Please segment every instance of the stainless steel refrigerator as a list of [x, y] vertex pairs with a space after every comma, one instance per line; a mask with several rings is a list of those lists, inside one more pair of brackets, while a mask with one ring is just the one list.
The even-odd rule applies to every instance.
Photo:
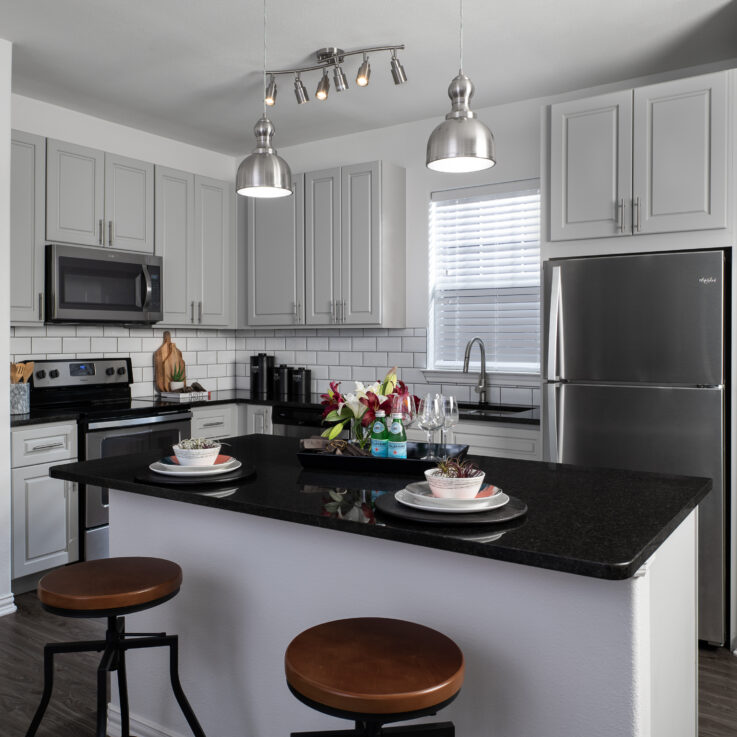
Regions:
[[544, 265], [543, 421], [545, 458], [554, 462], [712, 477], [713, 489], [699, 507], [699, 638], [718, 645], [727, 642], [727, 558], [728, 548], [725, 482], [725, 271], [723, 251], [690, 251], [665, 253], [548, 260]]

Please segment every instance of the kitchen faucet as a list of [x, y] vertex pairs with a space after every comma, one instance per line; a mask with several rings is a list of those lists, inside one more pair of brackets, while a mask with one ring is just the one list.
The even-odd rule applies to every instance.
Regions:
[[487, 391], [486, 374], [485, 347], [483, 340], [479, 337], [474, 337], [466, 344], [464, 357], [463, 372], [468, 374], [470, 353], [473, 345], [476, 341], [479, 344], [481, 353], [481, 363], [478, 383], [474, 390], [479, 394], [479, 404], [485, 404]]

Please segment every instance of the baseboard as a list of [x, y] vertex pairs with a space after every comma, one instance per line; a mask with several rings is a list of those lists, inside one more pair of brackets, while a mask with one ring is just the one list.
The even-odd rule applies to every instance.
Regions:
[[3, 616], [14, 613], [16, 611], [16, 607], [14, 603], [14, 597], [12, 593], [7, 595], [0, 597], [0, 616]]
[[[185, 737], [185, 735], [165, 728], [140, 717], [130, 714], [130, 733], [136, 735], [136, 737]], [[116, 705], [108, 704], [108, 727], [107, 731], [110, 737], [120, 737], [121, 733], [120, 711]]]

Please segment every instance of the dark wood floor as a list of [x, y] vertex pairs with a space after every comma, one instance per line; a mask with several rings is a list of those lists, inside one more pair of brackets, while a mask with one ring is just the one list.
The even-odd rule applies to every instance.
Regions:
[[[42, 673], [42, 652], [44, 642], [104, 638], [104, 622], [100, 620], [67, 619], [48, 614], [42, 610], [34, 594], [24, 594], [16, 598], [17, 613], [0, 618], [0, 732], [3, 737], [24, 737], [40, 697]], [[95, 674], [99, 655], [95, 654], [75, 654], [58, 657], [53, 697], [37, 737], [90, 737], [94, 734], [95, 720], [94, 706]], [[699, 737], [734, 737], [737, 733], [737, 658], [725, 649], [701, 648], [699, 660]]]

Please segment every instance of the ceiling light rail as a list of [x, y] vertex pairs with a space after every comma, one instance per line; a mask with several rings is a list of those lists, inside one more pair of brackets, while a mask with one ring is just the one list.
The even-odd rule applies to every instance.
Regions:
[[328, 70], [332, 67], [336, 91], [340, 92], [348, 89], [348, 82], [341, 66], [347, 56], [362, 55], [362, 61], [356, 77], [356, 84], [361, 87], [368, 86], [371, 70], [368, 55], [383, 52], [391, 52], [390, 69], [395, 85], [402, 84], [408, 80], [404, 69], [397, 56], [397, 52], [405, 49], [405, 44], [396, 44], [362, 48], [347, 51], [337, 47], [326, 47], [315, 52], [316, 64], [284, 69], [264, 71], [269, 78], [265, 100], [266, 105], [273, 106], [276, 101], [276, 75], [295, 75], [295, 95], [299, 104], [309, 101], [306, 89], [301, 79], [301, 75], [307, 72], [321, 70], [323, 73], [318, 83], [315, 96], [319, 100], [327, 100], [330, 85]]

